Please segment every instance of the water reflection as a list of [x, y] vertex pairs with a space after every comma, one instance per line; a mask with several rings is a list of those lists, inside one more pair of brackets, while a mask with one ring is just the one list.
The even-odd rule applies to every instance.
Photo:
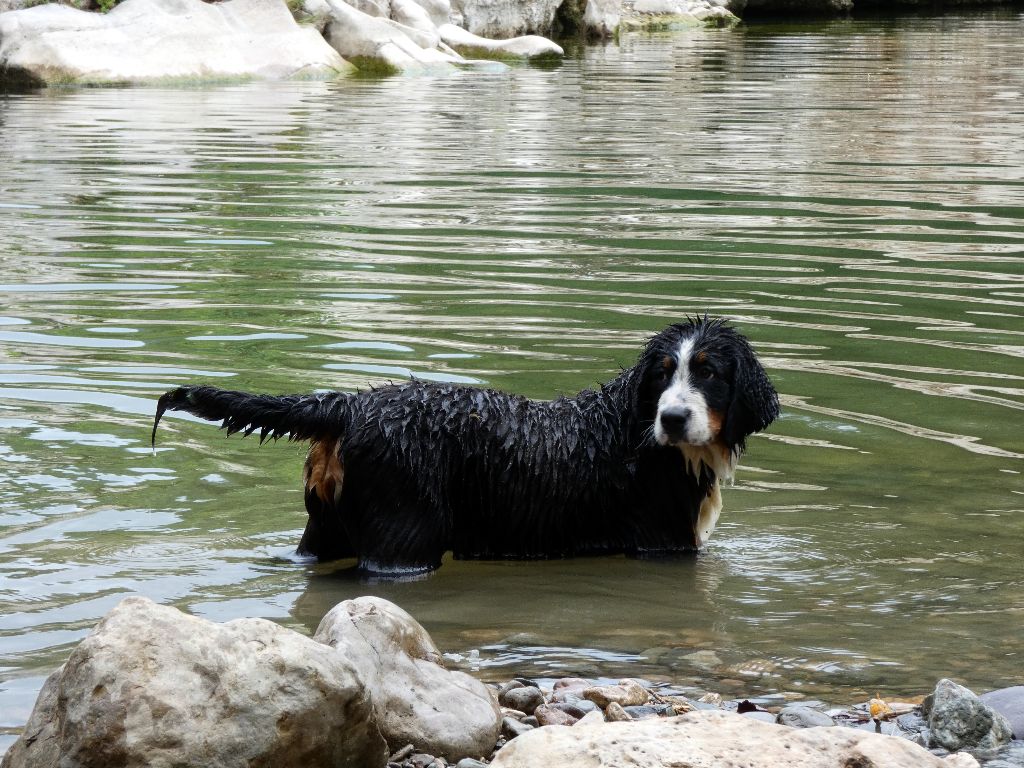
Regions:
[[[44, 675], [117, 600], [135, 591], [217, 621], [257, 614], [309, 632], [334, 602], [366, 592], [394, 599], [425, 623], [439, 644], [481, 675], [640, 674], [698, 690], [847, 702], [876, 689], [914, 695], [946, 673], [980, 689], [1021, 682], [1016, 617], [1024, 608], [1021, 459], [1024, 153], [1020, 140], [1024, 18], [1001, 12], [971, 16], [624, 37], [620, 45], [592, 48], [560, 67], [448, 78], [234, 86], [204, 90], [118, 89], [19, 95], [0, 102], [4, 139], [0, 146], [0, 293], [0, 681], [0, 729], [19, 726]], [[290, 556], [304, 521], [299, 483], [302, 446], [223, 440], [211, 426], [171, 418], [154, 452], [147, 443], [155, 396], [166, 387], [199, 380], [276, 393], [345, 388], [410, 377], [477, 382], [545, 398], [605, 381], [634, 360], [645, 336], [684, 314], [707, 311], [732, 317], [756, 343], [784, 397], [785, 417], [756, 440], [734, 486], [725, 490], [726, 515], [707, 554], [676, 562], [447, 563], [436, 576], [414, 583], [367, 583]]]

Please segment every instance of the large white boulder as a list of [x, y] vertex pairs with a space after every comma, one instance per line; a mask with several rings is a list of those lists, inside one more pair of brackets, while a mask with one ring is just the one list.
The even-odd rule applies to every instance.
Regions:
[[198, 0], [126, 0], [107, 14], [84, 12], [64, 5], [48, 4], [0, 14], [0, 72], [5, 79], [37, 85], [141, 83], [235, 79], [333, 78], [353, 69], [313, 28], [297, 25], [283, 0], [230, 0], [211, 4]]
[[856, 765], [860, 768], [968, 768], [978, 763], [966, 754], [956, 754], [946, 762], [906, 739], [848, 728], [822, 727], [798, 729], [762, 722], [740, 715], [719, 711], [698, 711], [677, 717], [627, 722], [604, 722], [584, 717], [577, 725], [540, 727], [517, 737], [500, 750], [491, 768], [562, 768], [566, 766], [631, 766], [635, 768], [661, 768], [669, 764], [678, 768], [837, 768]]
[[187, 765], [209, 768], [251, 768], [289, 765], [366, 768], [383, 767], [388, 759], [385, 742], [375, 723], [373, 707], [356, 664], [329, 647], [264, 619], [243, 619], [217, 624], [132, 596], [117, 605], [75, 649], [66, 664], [45, 685], [25, 733], [5, 757], [2, 768], [106, 768]]
[[373, 701], [377, 722], [390, 747], [397, 750], [409, 742], [422, 752], [443, 756], [451, 762], [467, 757], [478, 758], [490, 755], [501, 727], [501, 713], [495, 698], [481, 682], [461, 672], [445, 670], [440, 653], [425, 630], [407, 613], [388, 601], [373, 597], [363, 597], [340, 603], [325, 616], [314, 635], [314, 639], [329, 644], [358, 667]]

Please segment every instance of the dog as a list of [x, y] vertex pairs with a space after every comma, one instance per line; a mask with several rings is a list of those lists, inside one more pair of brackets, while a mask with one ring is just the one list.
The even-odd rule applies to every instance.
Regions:
[[731, 478], [748, 436], [764, 429], [780, 415], [778, 395], [746, 338], [722, 320], [702, 317], [671, 325], [648, 341], [636, 364], [597, 389], [544, 402], [489, 389], [414, 380], [353, 393], [335, 392], [287, 396], [257, 395], [202, 386], [186, 386], [169, 391], [159, 399], [153, 429], [153, 444], [161, 417], [169, 409], [220, 422], [228, 433], [259, 434], [260, 442], [281, 437], [310, 443], [303, 476], [308, 519], [297, 552], [323, 561], [355, 557], [360, 571], [384, 574], [429, 572], [439, 567], [446, 551], [458, 559], [540, 559], [619, 554], [636, 557], [663, 557], [695, 552], [707, 543], [721, 512], [721, 481]]

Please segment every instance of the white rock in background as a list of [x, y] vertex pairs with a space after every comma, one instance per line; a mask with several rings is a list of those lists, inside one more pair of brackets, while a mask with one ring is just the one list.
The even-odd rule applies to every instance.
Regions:
[[500, 38], [550, 30], [557, 10], [564, 0], [531, 0], [527, 2], [520, 0], [453, 0], [452, 4], [453, 12], [463, 19], [459, 25], [476, 35], [491, 38]]
[[747, 768], [821, 768], [825, 766], [870, 766], [874, 768], [967, 768], [978, 763], [967, 755], [954, 755], [955, 760], [944, 761], [908, 740], [854, 729], [842, 728], [795, 729], [758, 721], [733, 713], [717, 711], [697, 711], [680, 717], [659, 718], [630, 722], [602, 722], [585, 718], [572, 727], [552, 726], [535, 729], [517, 737], [500, 750], [491, 764], [492, 768], [561, 768], [572, 765], [629, 765], [635, 768], [661, 768], [667, 764], [690, 768], [718, 768], [741, 765]]
[[622, 15], [622, 0], [587, 0], [582, 19], [583, 30], [586, 34], [596, 37], [605, 38], [613, 36], [620, 26]]
[[[119, 766], [188, 765], [209, 768], [251, 768], [289, 765], [316, 766], [383, 766], [388, 758], [385, 743], [375, 723], [373, 707], [356, 666], [338, 652], [293, 631], [263, 619], [241, 619], [218, 625], [138, 597], [129, 597], [116, 606], [74, 650], [65, 666], [47, 681], [22, 739], [14, 745], [2, 763], [5, 768], [54, 768], [58, 765], [80, 768], [115, 768]], [[48, 735], [52, 738], [30, 741], [33, 734]]]
[[481, 682], [461, 672], [445, 670], [441, 664], [441, 655], [424, 629], [406, 612], [386, 600], [371, 596], [341, 602], [325, 616], [313, 638], [332, 646], [357, 665], [369, 691], [381, 731], [392, 750], [412, 742], [418, 751], [446, 757], [451, 763], [466, 757], [475, 758], [490, 755], [500, 731], [501, 714], [496, 700]]
[[436, 31], [431, 34], [399, 24], [391, 20], [372, 17], [354, 8], [341, 0], [327, 0], [330, 11], [323, 33], [328, 43], [345, 58], [357, 60], [377, 59], [391, 69], [405, 72], [429, 69], [449, 69], [455, 64], [460, 62], [460, 57], [437, 50], [436, 46], [439, 41]]
[[529, 58], [541, 56], [564, 56], [564, 50], [551, 40], [537, 35], [529, 35], [500, 40], [494, 40], [481, 37], [453, 24], [445, 24], [438, 28], [442, 40], [448, 45], [461, 52], [486, 53], [490, 55], [499, 55]]
[[6, 79], [38, 84], [87, 84], [160, 82], [170, 80], [332, 78], [353, 69], [311, 28], [297, 25], [283, 0], [230, 0], [214, 4], [193, 0], [126, 0], [107, 14], [90, 13], [51, 3], [0, 15], [0, 69]]

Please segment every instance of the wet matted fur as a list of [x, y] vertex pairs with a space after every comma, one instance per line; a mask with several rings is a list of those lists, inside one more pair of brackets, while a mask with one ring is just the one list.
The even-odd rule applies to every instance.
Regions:
[[463, 559], [532, 559], [611, 554], [665, 556], [698, 550], [709, 538], [721, 509], [720, 481], [730, 476], [750, 434], [766, 428], [779, 414], [778, 396], [747, 340], [723, 321], [706, 317], [671, 325], [648, 342], [635, 365], [599, 388], [545, 402], [488, 389], [420, 381], [376, 387], [362, 392], [272, 396], [192, 386], [173, 389], [159, 399], [153, 434], [165, 410], [180, 410], [221, 423], [228, 432], [259, 433], [260, 439], [284, 437], [311, 443], [303, 475], [308, 521], [297, 551], [326, 560], [355, 557], [362, 570], [384, 573], [437, 569], [445, 551]]

